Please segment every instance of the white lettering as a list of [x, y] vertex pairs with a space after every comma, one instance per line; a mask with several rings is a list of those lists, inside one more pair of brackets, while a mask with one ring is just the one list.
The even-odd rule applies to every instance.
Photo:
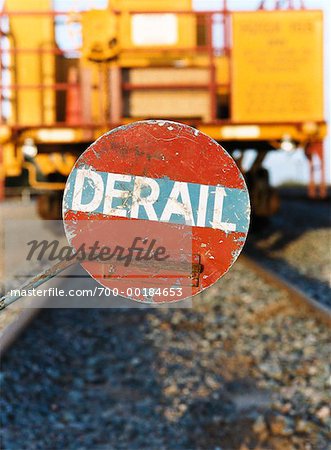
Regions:
[[206, 217], [208, 200], [209, 188], [209, 186], [205, 185], [201, 185], [200, 188], [200, 192], [198, 209], [197, 216], [197, 223], [196, 225], [201, 227], [205, 227], [206, 223]]
[[[133, 194], [131, 213], [130, 218], [139, 218], [139, 208], [143, 207], [145, 210], [149, 220], [158, 221], [158, 218], [153, 205], [159, 197], [160, 193], [160, 188], [157, 182], [153, 179], [144, 177], [136, 176], [135, 179]], [[147, 196], [142, 197], [142, 191], [144, 187], [148, 187], [151, 189], [151, 193]]]
[[[105, 198], [103, 213], [107, 215], [111, 215], [119, 217], [126, 217], [127, 213], [127, 210], [125, 206], [125, 201], [129, 196], [129, 191], [118, 189], [115, 188], [115, 182], [130, 182], [133, 177], [129, 175], [125, 175], [109, 173], [107, 179]], [[125, 200], [122, 204], [117, 207], [112, 207], [113, 199], [118, 198]]]
[[218, 186], [215, 191], [215, 195], [214, 210], [212, 225], [213, 228], [221, 229], [228, 232], [237, 230], [236, 229], [236, 225], [234, 223], [226, 222], [222, 222], [223, 208], [224, 199], [227, 195], [224, 188]]
[[[82, 168], [77, 170], [75, 182], [73, 188], [72, 207], [73, 211], [95, 212], [100, 208], [100, 212], [107, 215], [137, 219], [145, 219], [162, 222], [174, 222], [173, 215], [183, 216], [185, 225], [203, 227], [210, 227], [228, 232], [236, 231], [238, 225], [230, 222], [229, 216], [224, 213], [224, 200], [227, 195], [225, 187], [218, 186], [198, 185], [199, 189], [192, 187], [190, 195], [190, 183], [175, 181], [168, 198], [160, 191], [165, 182], [159, 184], [157, 180], [146, 177], [109, 173], [102, 175], [92, 169]], [[199, 193], [198, 198], [194, 197], [194, 205], [196, 217], [196, 223], [190, 196]], [[230, 204], [228, 208], [236, 208], [235, 204]], [[214, 198], [214, 204], [210, 198], [211, 194]], [[165, 191], [169, 193], [169, 185]], [[131, 184], [125, 188], [125, 183]], [[100, 207], [103, 203], [103, 211]], [[209, 219], [212, 214], [212, 220]]]
[[[104, 189], [102, 177], [96, 172], [89, 169], [81, 169], [77, 171], [73, 195], [72, 209], [77, 211], [88, 212], [92, 212], [96, 210], [100, 205], [102, 201], [103, 197], [103, 189]], [[86, 179], [93, 192], [93, 196], [89, 203], [83, 204], [82, 202], [83, 192], [85, 181]]]
[[[169, 222], [172, 215], [175, 214], [182, 215], [185, 219], [185, 224], [188, 225], [194, 226], [194, 221], [191, 203], [187, 183], [183, 182], [175, 182], [162, 214], [160, 220], [162, 222]], [[182, 202], [177, 199], [181, 196]]]

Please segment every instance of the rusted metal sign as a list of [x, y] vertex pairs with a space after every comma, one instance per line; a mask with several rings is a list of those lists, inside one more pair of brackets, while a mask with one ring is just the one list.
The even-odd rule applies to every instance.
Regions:
[[[86, 270], [103, 285], [126, 297], [145, 302], [172, 302], [197, 294], [214, 283], [229, 270], [242, 249], [248, 232], [250, 209], [248, 192], [242, 175], [233, 160], [219, 144], [207, 136], [186, 125], [168, 121], [154, 120], [138, 122], [120, 127], [104, 135], [88, 148], [77, 161], [68, 179], [64, 195], [63, 218], [68, 240], [78, 253], [84, 244], [92, 248], [97, 238], [97, 257], [92, 261], [81, 261]], [[115, 248], [130, 249], [131, 257], [115, 259], [100, 258], [100, 252], [109, 253]]]

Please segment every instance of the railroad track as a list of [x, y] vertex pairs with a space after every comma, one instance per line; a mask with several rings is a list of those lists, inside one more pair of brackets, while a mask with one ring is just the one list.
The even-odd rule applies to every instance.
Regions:
[[3, 316], [0, 315], [0, 360], [7, 351], [19, 338], [26, 328], [27, 329], [31, 323], [37, 316], [43, 308], [45, 308], [49, 299], [47, 298], [39, 298], [25, 297], [3, 312]]
[[326, 306], [317, 301], [312, 297], [308, 295], [299, 288], [270, 268], [266, 268], [264, 264], [255, 256], [244, 254], [240, 256], [240, 261], [257, 274], [262, 279], [267, 283], [277, 288], [287, 292], [291, 301], [300, 307], [305, 308], [307, 312], [312, 313], [315, 317], [326, 325], [331, 326], [331, 310]]
[[[295, 303], [301, 310], [305, 310], [308, 314], [313, 315], [321, 322], [328, 326], [331, 326], [331, 310], [326, 306], [320, 303], [289, 281], [271, 269], [266, 267], [259, 259], [258, 257], [243, 253], [240, 257], [240, 262], [242, 263], [268, 284], [287, 293], [291, 303]], [[0, 357], [2, 357], [5, 353], [15, 342], [38, 314], [43, 305], [47, 304], [47, 298], [42, 303], [41, 308], [35, 307], [29, 307], [19, 308], [12, 318], [0, 333]], [[20, 302], [26, 301], [28, 299], [22, 299]], [[13, 306], [17, 307], [18, 303]]]
[[[24, 448], [24, 442], [29, 441], [32, 447], [48, 448], [45, 436], [56, 444], [52, 448], [74, 448], [79, 438], [82, 448], [177, 448], [181, 450], [192, 448], [247, 448], [304, 448], [305, 442], [311, 442], [311, 448], [327, 448], [328, 423], [324, 419], [329, 413], [327, 406], [327, 366], [329, 359], [329, 333], [324, 312], [318, 312], [300, 296], [257, 262], [246, 256], [241, 256], [229, 274], [193, 302], [193, 307], [186, 309], [96, 310], [72, 309], [44, 310], [15, 344], [14, 351], [8, 351], [3, 362], [4, 448]], [[41, 424], [37, 431], [29, 425], [34, 420]], [[295, 300], [300, 306], [292, 306]]]

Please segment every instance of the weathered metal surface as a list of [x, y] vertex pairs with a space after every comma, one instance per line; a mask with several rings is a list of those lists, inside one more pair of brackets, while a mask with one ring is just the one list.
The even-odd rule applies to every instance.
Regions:
[[[140, 301], [159, 302], [180, 300], [163, 296], [145, 299], [143, 295], [124, 295], [127, 287], [144, 287], [148, 282], [155, 286], [189, 286], [182, 298], [197, 294], [214, 283], [227, 272], [238, 256], [244, 244], [248, 230], [250, 209], [248, 194], [244, 180], [234, 161], [220, 145], [207, 136], [186, 125], [168, 121], [154, 120], [139, 122], [118, 128], [104, 135], [88, 148], [78, 160], [68, 179], [64, 195], [63, 216], [68, 240], [76, 250], [83, 244], [93, 245], [96, 239], [103, 245], [113, 248], [118, 245], [128, 248], [134, 239], [142, 235], [144, 239], [154, 238], [158, 245], [162, 244], [174, 258], [163, 263], [162, 271], [151, 263], [144, 268], [143, 272], [133, 265], [131, 271], [122, 271], [124, 265], [114, 261], [110, 262], [118, 270], [114, 276], [104, 275], [104, 264], [97, 261], [81, 263], [104, 286], [112, 288], [120, 286], [120, 291], [123, 295]], [[189, 247], [190, 252], [189, 271], [184, 282], [174, 268]], [[150, 279], [146, 281], [146, 268], [150, 269]], [[191, 281], [187, 283], [188, 274]]]
[[4, 309], [22, 297], [22, 292], [26, 292], [31, 291], [37, 288], [44, 283], [55, 277], [68, 268], [78, 262], [74, 257], [70, 260], [63, 260], [57, 263], [51, 267], [31, 278], [28, 283], [20, 287], [15, 289], [13, 294], [9, 293], [6, 295], [0, 298], [0, 311]]

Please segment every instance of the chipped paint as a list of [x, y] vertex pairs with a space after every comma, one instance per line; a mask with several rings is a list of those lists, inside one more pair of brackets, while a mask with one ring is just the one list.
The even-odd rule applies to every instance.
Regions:
[[243, 189], [226, 188], [219, 185], [211, 186], [194, 183], [179, 182], [165, 177], [159, 179], [98, 171], [84, 168], [74, 169], [70, 175], [64, 197], [64, 203], [67, 209], [94, 214], [99, 214], [164, 222], [179, 223], [194, 226], [221, 229], [228, 233], [232, 231], [247, 232], [249, 224], [246, 213], [246, 201], [247, 194]]
[[[191, 294], [195, 295], [210, 286], [228, 271], [242, 250], [248, 232], [250, 211], [249, 197], [243, 176], [230, 156], [217, 142], [195, 129], [183, 124], [165, 120], [150, 120], [123, 126], [107, 133], [90, 146], [78, 160], [68, 180], [63, 203], [63, 214], [68, 241], [74, 240], [79, 220], [94, 221], [99, 218], [111, 220], [118, 217], [122, 220], [137, 223], [155, 224], [156, 230], [163, 235], [171, 225], [176, 227], [181, 237], [176, 244], [178, 249], [182, 248], [181, 239], [192, 239], [192, 257], [198, 257], [204, 272], [197, 275], [198, 285], [192, 287]], [[77, 187], [77, 173], [81, 170], [86, 171], [91, 177]], [[93, 205], [94, 194], [99, 189], [99, 201]], [[160, 303], [160, 299], [151, 297], [147, 301]], [[173, 285], [180, 285], [181, 280], [173, 280]], [[96, 207], [87, 208], [89, 203]]]

